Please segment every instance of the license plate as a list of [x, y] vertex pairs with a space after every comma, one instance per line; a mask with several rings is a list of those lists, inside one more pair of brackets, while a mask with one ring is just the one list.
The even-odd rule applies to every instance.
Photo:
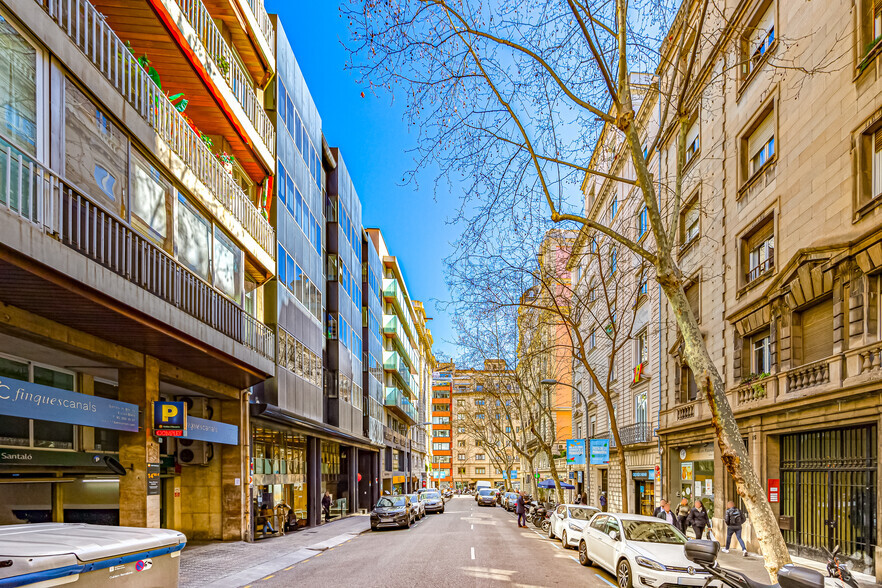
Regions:
[[703, 586], [705, 581], [704, 579], [693, 577], [678, 577], [678, 584], [690, 586]]
[[380, 519], [381, 521], [386, 522], [390, 521], [391, 519], [391, 517], [385, 516], [381, 516]]

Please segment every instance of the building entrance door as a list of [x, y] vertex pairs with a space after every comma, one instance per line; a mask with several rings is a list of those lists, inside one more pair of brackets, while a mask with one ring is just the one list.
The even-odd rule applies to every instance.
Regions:
[[782, 436], [780, 445], [781, 457], [781, 513], [790, 529], [782, 530], [786, 543], [798, 555], [820, 560], [825, 560], [824, 549], [832, 550], [836, 545], [840, 545], [840, 558], [847, 560], [856, 571], [873, 573], [876, 539], [877, 429], [875, 425], [814, 431]]
[[636, 480], [635, 483], [636, 509], [636, 513], [641, 515], [652, 516], [654, 509], [654, 481]]

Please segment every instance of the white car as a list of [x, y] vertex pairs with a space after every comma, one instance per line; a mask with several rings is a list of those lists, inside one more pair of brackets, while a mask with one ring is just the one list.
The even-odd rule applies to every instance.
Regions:
[[571, 504], [559, 504], [549, 516], [548, 539], [560, 538], [563, 548], [577, 547], [584, 528], [599, 509], [590, 506]]
[[[665, 585], [690, 586], [702, 587], [710, 576], [687, 559], [683, 551], [687, 538], [671, 524], [656, 518], [641, 515], [597, 513], [584, 529], [579, 540], [579, 562], [585, 566], [597, 565], [616, 575], [618, 588], [647, 588]], [[709, 586], [719, 587], [720, 583], [714, 580]]]
[[419, 520], [426, 516], [425, 501], [422, 493], [418, 494], [417, 493], [406, 495], [409, 497], [411, 506], [413, 512], [414, 520]]

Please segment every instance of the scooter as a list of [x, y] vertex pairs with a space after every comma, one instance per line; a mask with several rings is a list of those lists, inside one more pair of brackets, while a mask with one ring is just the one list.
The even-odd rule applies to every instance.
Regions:
[[[858, 583], [848, 569], [846, 564], [839, 561], [838, 556], [840, 552], [840, 546], [837, 544], [832, 553], [825, 548], [823, 549], [828, 556], [827, 570], [829, 577], [834, 580], [833, 585], [839, 588], [844, 588], [849, 585], [852, 588], [859, 588]], [[836, 583], [837, 579], [841, 584]]]
[[722, 568], [716, 561], [720, 546], [718, 542], [706, 540], [690, 540], [685, 544], [684, 549], [686, 558], [697, 565], [709, 575], [702, 588], [707, 588], [712, 581], [716, 579], [729, 588], [825, 588], [825, 577], [819, 571], [789, 564], [780, 569], [778, 573], [778, 583], [769, 585], [752, 580], [742, 573]]

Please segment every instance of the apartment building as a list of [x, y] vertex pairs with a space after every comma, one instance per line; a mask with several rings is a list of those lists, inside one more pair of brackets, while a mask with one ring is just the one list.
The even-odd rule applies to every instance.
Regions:
[[419, 486], [426, 487], [432, 479], [433, 461], [432, 445], [430, 441], [432, 433], [431, 419], [433, 390], [433, 375], [436, 363], [432, 349], [434, 340], [431, 331], [428, 327], [428, 321], [432, 320], [426, 313], [423, 303], [415, 299], [413, 305], [415, 318], [414, 322], [418, 338], [418, 367], [417, 378], [419, 389], [417, 410], [419, 415], [419, 423], [426, 423], [420, 427], [422, 431], [419, 437], [419, 448], [422, 460], [422, 468], [419, 473]]
[[[247, 536], [249, 404], [242, 391], [275, 373], [274, 333], [264, 322], [263, 291], [274, 286], [277, 242], [264, 199], [275, 174], [275, 130], [264, 107], [264, 93], [275, 72], [274, 31], [261, 4], [151, 2], [11, 1], [0, 4], [4, 106], [0, 110], [0, 302], [0, 383], [16, 393], [0, 397], [0, 492], [4, 522], [82, 522], [180, 529], [192, 539], [241, 539]], [[186, 440], [155, 436], [154, 402], [184, 402], [190, 408]]]
[[425, 479], [428, 435], [424, 419], [428, 414], [425, 405], [420, 406], [422, 390], [420, 377], [421, 345], [416, 323], [420, 319], [414, 311], [414, 304], [408, 292], [401, 268], [396, 257], [391, 254], [379, 229], [367, 228], [366, 232], [377, 252], [383, 266], [383, 349], [385, 426], [384, 431], [385, 450], [382, 469], [382, 489], [392, 492], [401, 492], [419, 487]]
[[[880, 118], [879, 43], [872, 13], [841, 2], [797, 6], [776, 1], [726, 4], [727, 17], [701, 51], [690, 94], [693, 114], [688, 130], [678, 261], [681, 271], [692, 280], [686, 291], [710, 350], [727, 383], [728, 396], [752, 460], [779, 521], [784, 538], [793, 554], [822, 560], [822, 548], [838, 544], [852, 568], [882, 576], [877, 562], [880, 398], [879, 393], [879, 280], [880, 224], [878, 219], [880, 160], [876, 155]], [[658, 334], [664, 368], [646, 372], [659, 377], [661, 476], [655, 481], [657, 497], [702, 499], [720, 532], [726, 500], [739, 500], [716, 446], [709, 410], [683, 358], [676, 328], [670, 326]], [[676, 134], [660, 129], [665, 138], [650, 167], [663, 186], [675, 178]], [[689, 27], [692, 4], [686, 3], [662, 52], [672, 52]], [[637, 115], [644, 132], [653, 137], [652, 112], [660, 109], [654, 92], [649, 92]], [[822, 54], [838, 54], [838, 62], [817, 76], [786, 64], [803, 65]], [[666, 304], [660, 304], [659, 325], [674, 325]], [[758, 549], [749, 521], [744, 530], [751, 549]], [[805, 47], [797, 51], [790, 39], [804, 39]], [[738, 67], [725, 67], [735, 57]]]
[[[362, 388], [364, 396], [364, 435], [384, 452], [385, 394], [385, 376], [382, 359], [383, 355], [383, 292], [382, 287], [383, 265], [376, 248], [366, 232], [362, 230], [362, 287], [363, 299], [362, 303], [363, 381]], [[371, 508], [379, 498], [380, 488], [379, 478], [380, 474], [379, 455], [377, 461], [371, 468], [369, 479], [362, 478], [361, 484], [359, 508]], [[366, 492], [365, 485], [370, 491]]]
[[452, 407], [452, 371], [440, 371], [433, 374], [431, 409], [431, 477], [433, 485], [442, 489], [454, 487], [452, 456], [452, 422], [454, 418]]

